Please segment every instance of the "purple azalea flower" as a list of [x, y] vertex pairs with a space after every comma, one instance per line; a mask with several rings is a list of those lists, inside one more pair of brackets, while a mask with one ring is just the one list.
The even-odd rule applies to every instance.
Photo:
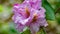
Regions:
[[13, 10], [14, 14], [13, 19], [16, 25], [17, 30], [21, 32], [23, 32], [23, 30], [27, 25], [30, 29], [32, 34], [34, 34], [34, 32], [38, 32], [40, 27], [42, 26], [46, 27], [48, 25], [45, 18], [45, 10], [41, 5], [41, 0], [26, 0], [21, 4], [15, 4], [13, 8]]

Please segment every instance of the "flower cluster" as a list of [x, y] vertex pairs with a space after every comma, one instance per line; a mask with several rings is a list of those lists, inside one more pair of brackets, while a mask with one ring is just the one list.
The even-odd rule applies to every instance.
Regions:
[[48, 25], [45, 18], [45, 10], [42, 6], [41, 3], [42, 5], [41, 0], [25, 0], [20, 4], [14, 4], [13, 11], [14, 14], [13, 19], [14, 23], [15, 22], [17, 30], [21, 32], [23, 32], [23, 30], [26, 26], [30, 28], [31, 33], [34, 34], [34, 32], [38, 32], [40, 27], [42, 26], [46, 27]]

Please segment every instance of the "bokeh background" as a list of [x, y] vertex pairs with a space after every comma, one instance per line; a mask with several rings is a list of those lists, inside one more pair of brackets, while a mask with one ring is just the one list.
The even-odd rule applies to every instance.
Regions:
[[[0, 34], [31, 34], [29, 30], [28, 29], [24, 32], [23, 33], [19, 32], [16, 30], [15, 25], [12, 19], [13, 14], [12, 10], [13, 6], [13, 4], [18, 3], [22, 3], [24, 1], [22, 0], [0, 0]], [[49, 25], [45, 28], [46, 34], [60, 34], [60, 0], [45, 0], [47, 1], [43, 0], [42, 1], [42, 5], [46, 10], [46, 18], [47, 22]], [[43, 30], [42, 33], [43, 34], [44, 34]], [[40, 31], [38, 34], [41, 33]]]

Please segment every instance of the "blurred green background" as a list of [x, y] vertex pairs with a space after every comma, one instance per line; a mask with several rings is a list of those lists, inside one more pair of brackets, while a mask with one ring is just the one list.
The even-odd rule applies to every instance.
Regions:
[[[22, 33], [17, 31], [15, 27], [15, 25], [13, 21], [12, 22], [13, 11], [12, 13], [13, 4], [16, 3], [22, 3], [24, 1], [22, 0], [0, 0], [0, 34], [31, 34], [29, 30], [30, 29], [28, 29]], [[49, 25], [47, 25], [49, 26], [45, 28], [46, 32], [46, 34], [60, 34], [60, 0], [42, 0], [42, 5], [46, 10], [46, 19]], [[44, 31], [39, 30], [41, 31], [36, 34], [44, 34]]]

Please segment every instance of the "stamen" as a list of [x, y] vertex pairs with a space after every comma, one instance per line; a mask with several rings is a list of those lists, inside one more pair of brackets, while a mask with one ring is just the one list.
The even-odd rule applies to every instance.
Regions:
[[35, 12], [34, 17], [32, 20], [32, 24], [33, 23], [37, 20], [37, 14]]
[[30, 16], [30, 12], [29, 12], [28, 8], [26, 8], [26, 12], [27, 18]]

